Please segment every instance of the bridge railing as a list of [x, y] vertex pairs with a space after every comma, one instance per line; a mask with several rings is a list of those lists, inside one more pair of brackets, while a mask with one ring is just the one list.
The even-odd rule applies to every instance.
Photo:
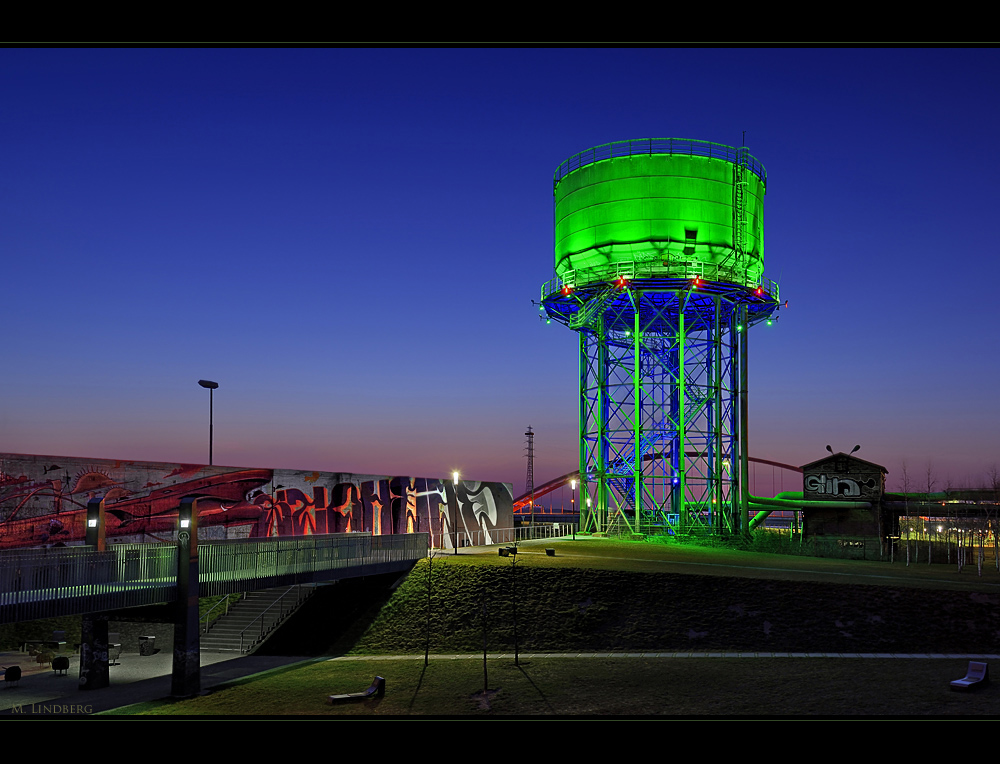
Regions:
[[512, 543], [518, 541], [559, 537], [571, 534], [576, 526], [576, 523], [556, 523], [546, 522], [512, 528], [495, 528], [488, 531], [478, 530], [466, 530], [434, 535], [435, 549], [454, 549], [456, 545], [460, 548], [471, 546]]
[[74, 612], [90, 612], [168, 602], [176, 598], [177, 547], [169, 544], [120, 544], [101, 553], [88, 546], [15, 550], [4, 551], [0, 560], [0, 623], [66, 615], [66, 601], [74, 601]]
[[[96, 612], [176, 601], [177, 547], [171, 544], [118, 544], [101, 553], [89, 546], [8, 550], [0, 553], [0, 623], [37, 619], [84, 612]], [[399, 569], [427, 555], [428, 533], [373, 536], [369, 533], [348, 533], [272, 539], [239, 539], [199, 545], [199, 592], [201, 596], [221, 595], [276, 586], [338, 578], [338, 570], [353, 575], [367, 575]]]
[[201, 596], [210, 596], [337, 577], [329, 574], [340, 570], [356, 569], [360, 566], [383, 566], [395, 563], [412, 562], [426, 555], [428, 537], [427, 533], [373, 536], [369, 533], [352, 532], [339, 534], [326, 534], [288, 538], [260, 539], [234, 539], [199, 546], [199, 592]]

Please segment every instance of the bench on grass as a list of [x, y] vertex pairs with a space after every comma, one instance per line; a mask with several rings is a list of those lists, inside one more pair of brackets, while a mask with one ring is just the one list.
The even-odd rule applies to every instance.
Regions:
[[380, 676], [376, 676], [368, 689], [362, 692], [328, 696], [329, 702], [333, 704], [344, 702], [363, 700], [373, 697], [382, 697], [385, 692], [385, 679]]
[[950, 683], [951, 690], [956, 691], [968, 691], [980, 688], [988, 684], [989, 682], [988, 664], [984, 662], [969, 661], [966, 677], [955, 680]]

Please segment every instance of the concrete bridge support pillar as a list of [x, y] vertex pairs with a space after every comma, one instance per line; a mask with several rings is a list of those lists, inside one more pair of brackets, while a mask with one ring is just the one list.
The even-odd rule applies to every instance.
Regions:
[[[108, 650], [108, 617], [97, 614], [85, 614], [82, 619], [81, 630], [81, 652], [79, 682], [81, 689], [91, 690], [108, 687], [110, 683]], [[93, 498], [88, 503], [87, 512], [86, 543], [97, 551], [102, 552], [106, 550], [104, 528], [104, 498]]]
[[110, 683], [108, 649], [108, 617], [97, 614], [88, 614], [83, 616], [81, 627], [81, 649], [79, 682], [81, 689], [88, 690], [100, 689], [108, 687]]
[[190, 697], [200, 694], [199, 576], [197, 538], [197, 500], [193, 496], [182, 499], [178, 515], [178, 553], [177, 598], [174, 626], [173, 665], [171, 694], [176, 697]]

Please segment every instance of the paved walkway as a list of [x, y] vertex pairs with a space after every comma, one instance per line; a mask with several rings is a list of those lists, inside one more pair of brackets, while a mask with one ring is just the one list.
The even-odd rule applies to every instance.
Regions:
[[[709, 658], [817, 658], [840, 659], [943, 659], [1000, 660], [1000, 654], [946, 654], [936, 653], [914, 654], [876, 653], [762, 652], [652, 652], [618, 652], [544, 653], [519, 653], [519, 660], [538, 659], [609, 659], [632, 658], [656, 659]], [[424, 660], [424, 654], [414, 655], [380, 655], [346, 656], [326, 659], [337, 661]], [[429, 660], [482, 660], [482, 653], [468, 654], [446, 654], [430, 655]], [[487, 654], [488, 660], [514, 660], [514, 653]]]
[[[123, 653], [117, 665], [110, 667], [110, 687], [98, 690], [81, 690], [78, 683], [79, 671], [79, 655], [70, 656], [70, 668], [66, 675], [58, 675], [49, 667], [39, 667], [27, 653], [0, 653], [0, 666], [21, 665], [22, 677], [17, 686], [4, 686], [0, 691], [0, 714], [46, 715], [59, 714], [85, 715], [170, 696], [172, 659], [171, 652], [161, 651], [152, 656], [141, 656], [137, 653]], [[201, 652], [201, 686], [204, 691], [230, 681], [295, 664], [313, 662], [312, 658], [273, 656], [245, 656], [235, 657], [231, 654]]]
[[[171, 653], [162, 652], [144, 658], [135, 653], [121, 655], [120, 665], [111, 667], [111, 687], [100, 690], [83, 691], [78, 687], [79, 657], [72, 655], [68, 675], [58, 676], [49, 667], [38, 667], [26, 653], [0, 653], [0, 666], [21, 665], [23, 672], [19, 686], [0, 689], [0, 715], [86, 715], [170, 696]], [[707, 652], [639, 652], [519, 653], [520, 660], [553, 659], [617, 659], [758, 658], [900, 659], [1000, 660], [1000, 654], [963, 654], [819, 653]], [[290, 666], [326, 660], [341, 661], [365, 661], [424, 660], [424, 655], [345, 656], [333, 658], [254, 656], [233, 657], [228, 654], [203, 652], [201, 678], [203, 692], [228, 682], [253, 676]], [[482, 653], [430, 655], [430, 660], [482, 660]], [[489, 660], [513, 660], [513, 653], [488, 653]]]

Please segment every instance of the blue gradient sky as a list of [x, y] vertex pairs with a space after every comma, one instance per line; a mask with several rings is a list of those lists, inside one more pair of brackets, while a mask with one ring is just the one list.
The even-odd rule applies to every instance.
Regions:
[[563, 158], [594, 145], [632, 137], [688, 137], [748, 147], [769, 170], [765, 214], [766, 269], [791, 303], [774, 327], [756, 327], [751, 338], [751, 450], [757, 456], [800, 465], [860, 442], [859, 456], [888, 466], [890, 486], [897, 486], [901, 463], [922, 476], [930, 462], [939, 486], [975, 484], [1000, 455], [995, 286], [1000, 272], [997, 74], [1000, 50], [927, 50], [10, 50], [0, 50], [0, 256], [3, 266], [0, 451], [184, 462], [206, 461], [208, 397], [196, 380], [215, 379], [215, 461], [219, 464], [437, 476], [458, 468], [468, 477], [524, 484], [524, 427], [536, 429], [536, 483], [570, 470], [576, 462], [576, 341], [568, 329], [540, 323], [530, 301], [552, 273], [552, 172]]

